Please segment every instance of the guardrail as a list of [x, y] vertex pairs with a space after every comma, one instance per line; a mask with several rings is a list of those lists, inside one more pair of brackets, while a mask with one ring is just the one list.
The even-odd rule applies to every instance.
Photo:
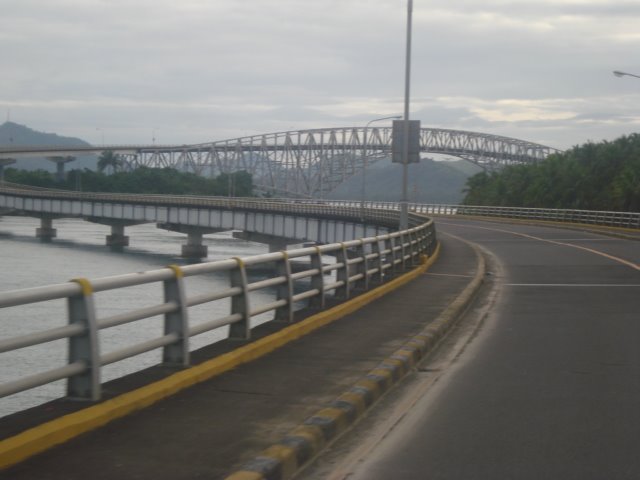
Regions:
[[[0, 309], [59, 299], [66, 300], [68, 307], [68, 324], [61, 327], [0, 340], [0, 353], [68, 338], [68, 364], [0, 385], [0, 398], [63, 379], [67, 379], [67, 396], [95, 400], [101, 398], [101, 367], [156, 349], [162, 348], [162, 361], [167, 364], [186, 367], [189, 363], [189, 338], [228, 325], [231, 338], [250, 339], [252, 317], [267, 312], [275, 312], [274, 319], [292, 322], [295, 306], [302, 301], [313, 307], [323, 308], [329, 293], [341, 298], [349, 298], [356, 288], [365, 290], [388, 279], [395, 273], [417, 264], [422, 255], [430, 255], [435, 248], [436, 239], [433, 221], [413, 213], [410, 218], [412, 228], [384, 235], [338, 243], [179, 267], [174, 265], [162, 269], [90, 280], [79, 278], [67, 283], [0, 293]], [[97, 319], [94, 298], [97, 293], [158, 282], [163, 285], [164, 299], [156, 305]], [[104, 353], [100, 351], [100, 335], [102, 330], [159, 315], [164, 316], [164, 335], [119, 350]], [[229, 288], [220, 291], [191, 295], [186, 291], [184, 277], [227, 271], [229, 278]], [[189, 323], [189, 308], [230, 298], [229, 314], [194, 326]], [[259, 265], [274, 265], [275, 276], [249, 283], [246, 268]], [[275, 300], [265, 304], [253, 305], [252, 293], [267, 288], [275, 289]], [[293, 273], [290, 260], [309, 257], [311, 269]], [[336, 258], [332, 263], [325, 263], [327, 255]], [[330, 282], [324, 275], [334, 273]]]
[[[410, 203], [409, 210], [416, 213], [431, 215], [453, 215], [476, 216], [549, 221], [619, 227], [623, 228], [640, 229], [640, 212], [624, 212], [566, 209], [516, 207], [433, 204]], [[330, 201], [330, 203], [347, 207], [359, 207], [365, 210], [371, 209], [380, 210], [397, 210], [399, 205], [395, 202], [388, 202], [368, 201], [364, 203], [357, 201]]]

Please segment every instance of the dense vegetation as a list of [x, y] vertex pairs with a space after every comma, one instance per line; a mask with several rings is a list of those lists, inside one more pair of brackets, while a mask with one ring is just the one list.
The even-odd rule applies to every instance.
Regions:
[[534, 165], [521, 165], [507, 167], [498, 172], [480, 173], [468, 179], [464, 203], [470, 205], [491, 205], [521, 207], [559, 208], [622, 211], [640, 211], [640, 134], [632, 134], [610, 142], [588, 143], [565, 152], [551, 155], [544, 161]]
[[180, 172], [171, 168], [158, 169], [142, 167], [129, 172], [117, 172], [108, 175], [100, 171], [96, 172], [88, 169], [82, 170], [71, 170], [62, 182], [57, 181], [55, 175], [43, 170], [28, 171], [9, 168], [5, 170], [5, 181], [10, 182], [41, 187], [96, 192], [192, 195], [227, 196], [252, 196], [252, 176], [246, 172], [237, 172], [230, 175], [223, 174], [215, 178], [207, 178], [190, 173]]

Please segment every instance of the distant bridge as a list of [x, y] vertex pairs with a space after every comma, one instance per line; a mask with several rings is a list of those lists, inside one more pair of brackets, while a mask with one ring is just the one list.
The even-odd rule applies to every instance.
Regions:
[[[302, 197], [320, 197], [363, 169], [366, 165], [390, 157], [392, 128], [345, 127], [281, 132], [250, 136], [227, 140], [191, 145], [127, 145], [60, 147], [22, 146], [0, 147], [0, 163], [26, 157], [43, 156], [57, 162], [61, 172], [65, 163], [82, 154], [98, 154], [106, 150], [119, 154], [125, 169], [134, 169], [142, 166], [159, 168], [170, 167], [203, 175], [216, 175], [244, 170], [252, 174], [255, 184], [260, 190]], [[558, 150], [535, 143], [506, 137], [474, 132], [429, 128], [422, 128], [420, 141], [422, 152], [462, 158], [487, 169], [495, 169], [506, 165], [536, 163]]]

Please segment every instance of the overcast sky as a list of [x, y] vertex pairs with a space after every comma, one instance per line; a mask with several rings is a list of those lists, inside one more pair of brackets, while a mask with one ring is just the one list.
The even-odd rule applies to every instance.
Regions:
[[[147, 143], [195, 143], [276, 131], [337, 126], [362, 125], [372, 118], [403, 112], [406, 0], [0, 0], [0, 106], [2, 117], [42, 131], [80, 137], [92, 143]], [[640, 1], [606, 0], [414, 0], [411, 118], [422, 120], [423, 126], [470, 130], [514, 137], [563, 149], [592, 140], [610, 139], [640, 130], [640, 79], [612, 76], [613, 69], [640, 74]]]

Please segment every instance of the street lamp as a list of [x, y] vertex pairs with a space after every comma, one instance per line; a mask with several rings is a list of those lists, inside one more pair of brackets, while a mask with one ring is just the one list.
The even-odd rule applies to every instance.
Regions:
[[613, 71], [613, 74], [618, 77], [629, 76], [637, 78], [640, 78], [640, 76], [635, 74], [619, 71]]
[[156, 131], [159, 130], [159, 127], [153, 127], [152, 130], [152, 145], [156, 146], [155, 145], [156, 139]]
[[368, 161], [367, 160], [367, 155], [368, 129], [371, 124], [375, 122], [392, 119], [401, 119], [403, 116], [386, 116], [384, 117], [378, 118], [371, 120], [365, 125], [363, 133], [363, 147], [362, 151], [363, 173], [362, 177], [361, 200], [361, 217], [364, 222], [365, 199], [366, 185], [366, 173]]
[[404, 112], [404, 132], [402, 158], [403, 175], [402, 176], [402, 195], [400, 205], [400, 219], [399, 226], [400, 230], [406, 230], [408, 226], [408, 178], [409, 148], [409, 113], [410, 91], [411, 53], [411, 34], [412, 20], [413, 0], [408, 0], [407, 7], [406, 53], [405, 70], [405, 89]]

